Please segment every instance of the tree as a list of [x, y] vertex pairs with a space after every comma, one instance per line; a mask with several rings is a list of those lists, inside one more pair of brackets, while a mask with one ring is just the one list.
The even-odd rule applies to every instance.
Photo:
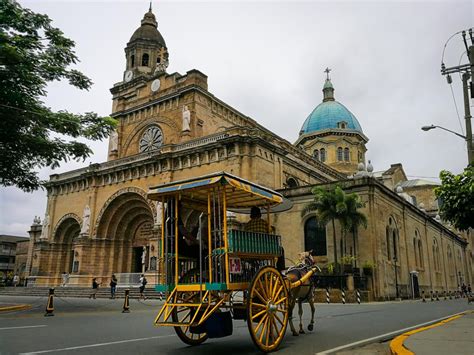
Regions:
[[72, 159], [78, 160], [87, 158], [92, 152], [88, 145], [75, 140], [80, 137], [98, 141], [106, 138], [116, 125], [115, 120], [109, 117], [100, 117], [94, 113], [75, 114], [64, 111], [54, 112], [42, 102], [48, 82], [65, 79], [73, 86], [79, 89], [89, 89], [92, 84], [91, 80], [79, 71], [68, 67], [79, 62], [74, 50], [75, 43], [64, 36], [60, 30], [51, 26], [51, 20], [47, 15], [37, 14], [28, 9], [22, 8], [15, 0], [2, 0], [0, 4], [0, 175], [0, 184], [4, 186], [16, 186], [25, 191], [37, 190], [41, 184], [38, 174], [35, 170], [46, 166], [58, 167], [60, 162]]
[[351, 193], [353, 194], [346, 195], [345, 200], [346, 208], [342, 221], [343, 227], [345, 231], [351, 231], [353, 238], [353, 246], [354, 256], [356, 256], [356, 237], [358, 230], [359, 226], [364, 226], [366, 229], [368, 221], [367, 218], [359, 209], [364, 207], [364, 204], [356, 193]]
[[335, 221], [340, 219], [346, 210], [345, 199], [345, 192], [338, 186], [330, 190], [328, 190], [321, 187], [316, 187], [311, 190], [314, 196], [314, 201], [305, 206], [301, 214], [303, 216], [308, 213], [315, 211], [317, 218], [319, 224], [324, 227], [330, 222], [332, 223], [334, 252], [334, 262], [336, 266], [338, 262], [336, 236]]
[[440, 212], [443, 219], [451, 222], [456, 229], [463, 230], [470, 228], [474, 228], [474, 166], [472, 165], [466, 168], [462, 174], [455, 175], [448, 171], [443, 170], [440, 174], [442, 185], [434, 189], [436, 196], [440, 202]]

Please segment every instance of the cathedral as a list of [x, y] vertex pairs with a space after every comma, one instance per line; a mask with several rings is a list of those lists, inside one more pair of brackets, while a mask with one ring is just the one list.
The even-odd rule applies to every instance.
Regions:
[[[367, 139], [357, 118], [341, 103], [336, 100], [335, 89], [327, 69], [322, 91], [322, 100], [303, 122], [297, 141], [292, 143], [280, 137], [220, 99], [208, 90], [207, 75], [193, 68], [184, 74], [166, 72], [170, 58], [166, 43], [158, 28], [157, 20], [150, 7], [125, 47], [125, 68], [122, 79], [110, 89], [113, 98], [112, 115], [118, 122], [116, 130], [109, 138], [108, 161], [64, 173], [51, 175], [46, 185], [48, 198], [45, 216], [42, 222], [35, 220], [30, 231], [30, 242], [26, 268], [30, 285], [59, 285], [63, 273], [69, 273], [68, 286], [88, 286], [94, 276], [108, 281], [112, 273], [119, 275], [156, 274], [158, 253], [161, 234], [161, 220], [156, 203], [146, 198], [149, 187], [220, 171], [224, 171], [278, 191], [294, 203], [289, 211], [270, 216], [276, 234], [281, 235], [287, 259], [295, 259], [298, 252], [314, 248], [317, 261], [323, 268], [333, 262], [334, 247], [342, 255], [351, 256], [351, 266], [360, 273], [364, 264], [372, 267], [368, 288], [371, 299], [385, 299], [397, 296], [414, 297], [422, 290], [448, 291], [456, 289], [459, 283], [473, 283], [473, 248], [470, 234], [462, 235], [447, 226], [437, 217], [432, 183], [408, 181], [401, 164], [394, 164], [387, 171], [375, 172], [365, 157]], [[340, 233], [334, 246], [331, 228], [318, 228], [315, 214], [301, 215], [304, 206], [313, 200], [311, 190], [315, 185], [328, 186], [339, 185], [347, 192], [356, 192], [365, 204], [363, 210], [369, 221], [367, 228], [361, 228], [355, 236], [347, 236], [343, 244]], [[240, 217], [229, 216], [238, 226]]]

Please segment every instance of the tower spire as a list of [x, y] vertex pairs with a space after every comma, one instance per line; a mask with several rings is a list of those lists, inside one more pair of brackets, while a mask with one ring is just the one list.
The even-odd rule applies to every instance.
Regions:
[[323, 87], [323, 102], [330, 101], [334, 101], [334, 88], [330, 79], [329, 74], [331, 70], [331, 69], [327, 67], [324, 71], [326, 73], [327, 77], [325, 83]]
[[149, 8], [149, 12], [152, 12], [152, 0], [150, 0]]

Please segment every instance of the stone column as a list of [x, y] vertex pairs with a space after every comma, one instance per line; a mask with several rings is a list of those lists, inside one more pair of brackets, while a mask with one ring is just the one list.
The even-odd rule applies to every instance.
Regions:
[[26, 277], [30, 276], [31, 274], [32, 261], [34, 248], [34, 244], [39, 238], [41, 234], [42, 228], [38, 218], [35, 217], [34, 221], [30, 228], [30, 231], [28, 231], [30, 238], [28, 246], [27, 259], [26, 263], [25, 276]]

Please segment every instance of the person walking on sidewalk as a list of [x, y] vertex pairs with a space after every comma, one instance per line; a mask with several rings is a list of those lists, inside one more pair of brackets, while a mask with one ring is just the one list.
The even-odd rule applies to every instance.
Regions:
[[100, 285], [101, 284], [97, 282], [96, 278], [93, 278], [92, 283], [92, 292], [89, 297], [90, 298], [96, 299], [96, 295], [98, 291], [98, 289]]
[[110, 283], [111, 299], [115, 299], [116, 288], [117, 284], [117, 279], [115, 275], [116, 274], [112, 274], [111, 280]]
[[139, 280], [140, 287], [139, 290], [140, 292], [139, 299], [146, 299], [146, 296], [144, 294], [145, 287], [147, 283], [147, 281], [144, 275], [145, 274], [141, 274], [141, 276]]

